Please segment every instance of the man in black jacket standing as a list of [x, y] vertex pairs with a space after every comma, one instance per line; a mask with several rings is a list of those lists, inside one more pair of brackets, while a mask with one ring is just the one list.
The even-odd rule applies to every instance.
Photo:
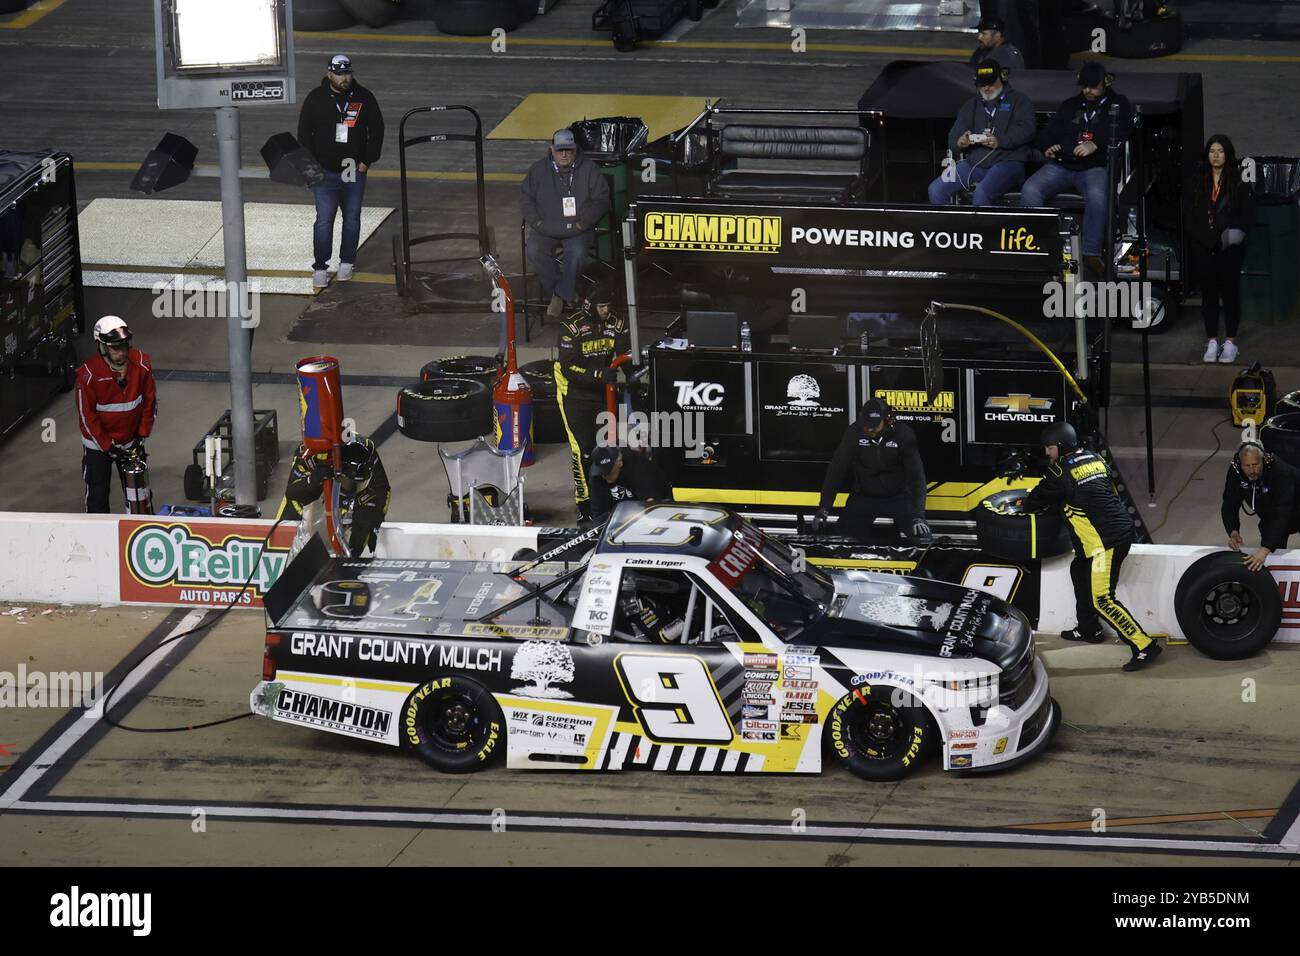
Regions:
[[1025, 512], [1060, 510], [1065, 519], [1076, 555], [1069, 568], [1076, 599], [1077, 627], [1061, 634], [1067, 640], [1101, 644], [1104, 640], [1099, 617], [1104, 617], [1131, 650], [1131, 660], [1122, 666], [1125, 671], [1141, 670], [1163, 651], [1155, 636], [1146, 633], [1139, 622], [1115, 595], [1122, 565], [1134, 539], [1133, 522], [1116, 490], [1107, 461], [1089, 449], [1080, 447], [1074, 427], [1060, 420], [1044, 429], [1041, 438], [1049, 462], [1044, 479], [1023, 499]]
[[1021, 192], [1021, 206], [1042, 207], [1059, 193], [1069, 190], [1083, 195], [1085, 200], [1082, 229], [1084, 263], [1093, 273], [1104, 274], [1105, 231], [1107, 216], [1107, 158], [1111, 137], [1110, 109], [1119, 105], [1119, 135], [1122, 142], [1129, 134], [1133, 115], [1128, 99], [1111, 87], [1111, 78], [1101, 63], [1089, 60], [1078, 72], [1077, 81], [1080, 92], [1062, 102], [1039, 138], [1039, 145], [1048, 161], [1026, 181]]
[[948, 203], [960, 190], [973, 190], [973, 205], [992, 205], [1005, 193], [1019, 187], [1024, 180], [1028, 148], [1035, 136], [1036, 123], [1032, 100], [1009, 85], [1010, 71], [994, 60], [984, 59], [976, 67], [974, 73], [976, 94], [959, 109], [948, 137], [951, 156], [965, 155], [930, 183], [928, 190], [929, 201], [934, 204]]
[[[554, 318], [575, 307], [577, 281], [595, 243], [594, 229], [610, 208], [609, 189], [604, 177], [594, 163], [579, 154], [573, 132], [568, 128], [555, 131], [548, 155], [531, 166], [521, 187], [520, 209], [528, 228], [526, 254], [541, 283], [543, 300], [549, 299], [547, 317]], [[562, 247], [560, 270], [555, 267], [554, 251], [557, 245]]]
[[590, 512], [594, 520], [600, 520], [609, 513], [617, 502], [627, 500], [650, 501], [671, 501], [673, 497], [672, 487], [664, 472], [643, 453], [629, 449], [610, 446], [601, 446], [594, 449], [591, 456], [590, 477]]
[[373, 93], [355, 81], [350, 57], [340, 54], [332, 57], [325, 78], [304, 98], [299, 119], [298, 140], [319, 162], [327, 176], [325, 182], [314, 187], [316, 214], [313, 237], [313, 284], [316, 289], [324, 288], [329, 282], [327, 267], [331, 257], [334, 222], [341, 205], [343, 218], [338, 277], [340, 281], [351, 280], [360, 236], [362, 207], [367, 171], [380, 157], [384, 138], [384, 123], [378, 102]]
[[899, 531], [915, 543], [928, 544], [932, 536], [924, 517], [927, 485], [915, 434], [908, 425], [894, 422], [888, 405], [880, 398], [871, 398], [863, 405], [858, 421], [847, 429], [832, 458], [823, 486], [815, 523], [817, 531], [823, 526], [836, 496], [852, 473], [852, 490], [836, 529], [846, 536], [861, 538], [869, 536], [875, 517], [891, 517]]
[[1295, 494], [1300, 481], [1300, 471], [1267, 453], [1259, 442], [1249, 441], [1241, 445], [1228, 470], [1223, 493], [1221, 515], [1225, 530], [1229, 535], [1229, 547], [1239, 552], [1244, 544], [1240, 529], [1240, 512], [1244, 508], [1247, 514], [1258, 515], [1261, 547], [1243, 558], [1243, 563], [1251, 570], [1260, 570], [1270, 553], [1286, 548], [1289, 534], [1300, 529], [1300, 501]]

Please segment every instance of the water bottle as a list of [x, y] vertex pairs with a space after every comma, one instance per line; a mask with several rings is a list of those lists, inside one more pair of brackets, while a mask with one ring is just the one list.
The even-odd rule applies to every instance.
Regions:
[[750, 327], [748, 321], [742, 321], [740, 328], [740, 347], [743, 352], [752, 352], [752, 340]]
[[864, 355], [868, 353], [869, 343], [869, 332], [864, 330], [860, 336], [860, 352]]

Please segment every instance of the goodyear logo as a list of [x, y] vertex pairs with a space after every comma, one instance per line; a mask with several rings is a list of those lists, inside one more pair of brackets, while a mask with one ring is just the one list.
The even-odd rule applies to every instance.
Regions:
[[933, 403], [929, 402], [927, 392], [923, 390], [876, 389], [873, 394], [887, 403], [896, 413], [913, 414], [951, 414], [955, 407], [955, 396], [953, 391], [941, 391]]
[[644, 225], [645, 246], [647, 250], [674, 250], [774, 254], [780, 251], [782, 236], [782, 220], [780, 216], [721, 215], [716, 214], [652, 212], [645, 214]]

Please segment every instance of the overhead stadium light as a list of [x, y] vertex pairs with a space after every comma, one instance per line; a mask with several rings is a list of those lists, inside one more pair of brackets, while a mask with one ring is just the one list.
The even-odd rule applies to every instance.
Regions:
[[234, 69], [278, 69], [283, 65], [283, 54], [277, 0], [173, 0], [172, 8], [175, 66], [180, 72]]

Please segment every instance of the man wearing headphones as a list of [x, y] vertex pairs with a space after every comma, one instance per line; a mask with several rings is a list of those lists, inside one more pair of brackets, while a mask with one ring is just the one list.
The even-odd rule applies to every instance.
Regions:
[[1240, 530], [1239, 514], [1244, 509], [1248, 515], [1258, 515], [1261, 543], [1260, 548], [1243, 557], [1243, 562], [1252, 572], [1262, 569], [1269, 553], [1286, 548], [1289, 534], [1300, 529], [1300, 501], [1295, 493], [1300, 481], [1300, 471], [1269, 454], [1257, 441], [1247, 441], [1240, 446], [1228, 470], [1223, 494], [1221, 514], [1225, 530], [1229, 535], [1229, 546], [1235, 551], [1241, 551], [1244, 543]]
[[814, 531], [820, 531], [826, 522], [831, 504], [851, 473], [853, 481], [845, 511], [837, 525], [837, 531], [846, 536], [861, 538], [869, 536], [876, 517], [891, 517], [899, 531], [916, 544], [930, 544], [931, 531], [924, 517], [927, 485], [915, 434], [908, 425], [894, 422], [890, 408], [881, 398], [871, 398], [863, 405], [858, 421], [847, 429], [830, 462], [821, 493], [820, 506], [815, 516]]
[[1026, 181], [1021, 192], [1021, 206], [1043, 207], [1060, 193], [1069, 190], [1083, 195], [1085, 201], [1082, 229], [1084, 264], [1095, 273], [1104, 273], [1105, 229], [1107, 217], [1107, 153], [1111, 140], [1110, 108], [1119, 105], [1119, 135], [1122, 142], [1131, 130], [1132, 112], [1128, 99], [1112, 89], [1112, 78], [1100, 62], [1090, 61], [1082, 66], [1077, 77], [1080, 92], [1062, 102], [1039, 138], [1038, 144], [1047, 159], [1046, 163]]
[[966, 154], [954, 166], [950, 166], [928, 186], [929, 201], [934, 204], [948, 203], [960, 190], [974, 190], [973, 204], [977, 206], [992, 205], [1005, 193], [1018, 187], [1024, 182], [1025, 164], [1036, 129], [1034, 109], [1030, 98], [1009, 85], [1010, 71], [992, 59], [984, 59], [975, 68], [976, 95], [959, 110], [947, 139], [951, 155]]
[[1069, 568], [1076, 598], [1077, 627], [1061, 634], [1065, 640], [1101, 643], [1105, 640], [1098, 616], [1103, 617], [1130, 648], [1133, 656], [1122, 668], [1126, 671], [1141, 670], [1163, 651], [1155, 637], [1147, 634], [1129, 610], [1118, 599], [1115, 594], [1122, 564], [1134, 539], [1133, 524], [1115, 488], [1108, 465], [1098, 454], [1079, 446], [1075, 428], [1062, 420], [1046, 427], [1040, 437], [1049, 462], [1045, 478], [1024, 498], [1023, 509], [1028, 512], [1060, 508], [1064, 514], [1076, 555]]

